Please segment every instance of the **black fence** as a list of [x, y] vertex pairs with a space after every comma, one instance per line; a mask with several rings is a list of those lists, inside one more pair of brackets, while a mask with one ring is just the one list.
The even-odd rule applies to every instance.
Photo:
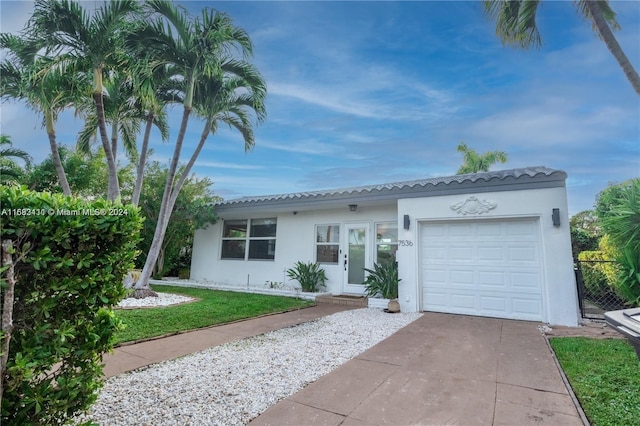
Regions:
[[592, 260], [594, 261], [576, 261], [575, 266], [575, 270], [581, 314], [583, 318], [592, 319], [604, 319], [604, 313], [608, 311], [623, 309], [626, 307], [625, 303], [615, 292], [612, 282], [614, 282], [617, 273], [618, 263], [613, 261]]

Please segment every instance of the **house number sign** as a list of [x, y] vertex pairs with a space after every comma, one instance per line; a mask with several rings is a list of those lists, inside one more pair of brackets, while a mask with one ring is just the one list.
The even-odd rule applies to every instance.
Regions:
[[413, 241], [409, 240], [398, 240], [399, 247], [400, 246], [413, 246]]

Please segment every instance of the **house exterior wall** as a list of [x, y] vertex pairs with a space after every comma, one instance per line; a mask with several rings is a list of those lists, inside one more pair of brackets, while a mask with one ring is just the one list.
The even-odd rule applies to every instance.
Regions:
[[[303, 211], [272, 214], [265, 212], [239, 216], [226, 213], [222, 217], [227, 220], [240, 219], [277, 218], [275, 260], [229, 260], [221, 259], [223, 220], [205, 229], [197, 230], [195, 234], [191, 270], [191, 279], [211, 281], [218, 284], [240, 286], [244, 285], [261, 286], [267, 281], [282, 282], [286, 285], [297, 285], [296, 281], [289, 280], [286, 276], [286, 270], [292, 267], [298, 261], [308, 262], [315, 261], [315, 225], [341, 224], [341, 245], [344, 240], [344, 225], [350, 223], [370, 223], [369, 244], [375, 244], [374, 224], [378, 222], [394, 222], [397, 218], [396, 201], [386, 205], [369, 207], [361, 206], [354, 212], [349, 211], [346, 204], [340, 209], [317, 211]], [[321, 264], [328, 278], [326, 290], [336, 295], [343, 293], [343, 264]], [[370, 267], [373, 259], [369, 259]]]
[[[444, 220], [478, 220], [488, 218], [496, 219], [505, 218], [538, 218], [542, 246], [543, 288], [543, 302], [545, 306], [545, 322], [557, 325], [576, 326], [579, 320], [579, 312], [571, 248], [566, 190], [565, 186], [553, 188], [489, 192], [475, 194], [479, 200], [495, 203], [495, 207], [483, 213], [476, 212], [473, 207], [465, 214], [454, 211], [451, 205], [466, 201], [472, 194], [439, 196], [398, 200], [399, 246], [397, 256], [401, 281], [399, 287], [399, 301], [404, 312], [421, 311], [420, 243], [420, 224]], [[552, 208], [560, 208], [560, 227], [554, 227], [552, 221]], [[404, 215], [409, 215], [411, 227], [407, 230], [402, 229]]]

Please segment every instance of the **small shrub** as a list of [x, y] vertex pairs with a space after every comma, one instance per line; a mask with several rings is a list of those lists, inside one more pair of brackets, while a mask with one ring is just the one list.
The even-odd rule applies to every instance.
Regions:
[[190, 269], [188, 268], [180, 268], [178, 272], [178, 278], [183, 279], [189, 279], [190, 275]]
[[0, 240], [11, 240], [15, 250], [13, 258], [16, 283], [13, 310], [13, 329], [10, 337], [7, 367], [2, 377], [3, 391], [0, 425], [40, 425], [63, 424], [87, 409], [96, 400], [98, 391], [102, 384], [102, 355], [113, 348], [114, 334], [120, 325], [111, 308], [120, 301], [125, 293], [123, 278], [133, 265], [141, 222], [137, 209], [100, 200], [91, 202], [55, 194], [31, 192], [24, 188], [0, 186]]
[[298, 261], [293, 268], [286, 270], [288, 278], [297, 280], [300, 284], [304, 292], [319, 292], [320, 287], [324, 287], [327, 280], [325, 272], [318, 263], [311, 262], [305, 263]]
[[265, 282], [265, 286], [266, 288], [275, 289], [279, 289], [284, 287], [284, 286], [283, 282], [270, 281], [268, 280], [266, 281]]
[[615, 281], [617, 278], [617, 270], [615, 264], [611, 259], [607, 257], [603, 251], [584, 251], [579, 254], [578, 258], [580, 262], [583, 280], [585, 288], [589, 295], [595, 297], [599, 297], [607, 294], [615, 289]]
[[400, 280], [398, 277], [398, 270], [396, 262], [375, 263], [373, 269], [365, 268], [365, 271], [369, 274], [363, 283], [365, 286], [365, 290], [368, 296], [373, 297], [380, 295], [386, 299], [396, 299], [398, 296], [398, 287]]

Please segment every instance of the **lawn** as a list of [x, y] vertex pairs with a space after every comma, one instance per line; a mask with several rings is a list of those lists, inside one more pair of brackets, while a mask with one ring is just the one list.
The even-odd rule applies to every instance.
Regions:
[[116, 309], [116, 316], [123, 321], [125, 329], [116, 333], [116, 344], [169, 334], [177, 332], [201, 328], [271, 313], [282, 312], [309, 306], [314, 302], [288, 297], [180, 287], [174, 286], [155, 285], [151, 287], [156, 291], [174, 293], [195, 297], [201, 299], [195, 302], [175, 306], [137, 309]]
[[638, 424], [640, 417], [640, 363], [633, 348], [626, 340], [614, 339], [594, 339], [582, 337], [566, 337], [564, 338], [551, 338], [550, 342], [563, 369], [580, 403], [592, 425], [598, 426], [609, 425], [627, 425]]

